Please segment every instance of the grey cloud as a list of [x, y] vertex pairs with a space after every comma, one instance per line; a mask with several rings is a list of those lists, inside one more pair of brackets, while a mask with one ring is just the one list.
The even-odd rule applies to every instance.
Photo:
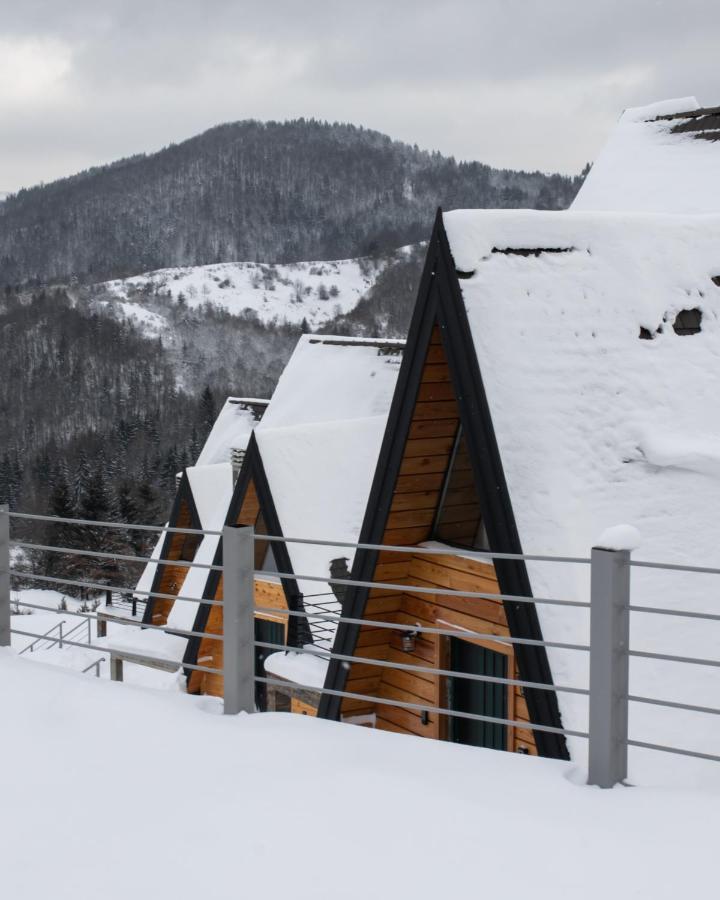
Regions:
[[514, 0], [483, 0], [330, 2], [195, 0], [26, 1], [22, 6], [0, 0], [0, 41], [54, 40], [69, 48], [72, 62], [61, 96], [50, 109], [41, 98], [24, 108], [21, 116], [0, 110], [0, 189], [10, 189], [139, 150], [158, 148], [225, 119], [308, 116], [355, 121], [432, 149], [509, 166], [577, 171], [596, 151], [603, 136], [623, 107], [669, 96], [697, 94], [702, 102], [720, 102], [714, 47], [720, 13], [716, 0], [687, 0], [683, 3], [609, 0], [594, 5], [558, 0], [537, 3]]

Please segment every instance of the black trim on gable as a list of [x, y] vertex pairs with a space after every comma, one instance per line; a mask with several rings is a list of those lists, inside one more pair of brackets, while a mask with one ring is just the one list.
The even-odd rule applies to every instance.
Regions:
[[[202, 527], [190, 484], [187, 470], [183, 470], [180, 483], [177, 489], [168, 521], [168, 528], [176, 527], [184, 501], [188, 505], [190, 512], [190, 529], [201, 529]], [[151, 624], [156, 601], [165, 599], [150, 596], [147, 601], [142, 621], [143, 624]], [[151, 593], [157, 592], [167, 563], [158, 563], [156, 567], [152, 583], [150, 589]], [[166, 531], [159, 558], [167, 560], [175, 533]]]
[[[225, 525], [235, 525], [250, 485], [254, 485], [261, 513], [264, 518], [268, 534], [279, 536], [283, 534], [254, 432], [250, 438], [247, 449], [228, 509]], [[290, 616], [288, 626], [288, 645], [297, 646], [313, 642], [309, 630], [302, 627], [305, 620], [296, 616]], [[290, 611], [304, 612], [302, 596], [295, 578], [280, 578]], [[282, 542], [271, 542], [278, 570], [282, 572], [294, 573], [286, 544]], [[203, 593], [203, 600], [211, 600], [215, 598], [221, 575], [218, 570], [210, 570]], [[201, 602], [195, 620], [192, 631], [205, 632], [209, 615], [212, 607]], [[182, 662], [196, 665], [201, 638], [190, 637]], [[212, 564], [222, 566], [222, 539], [220, 539]], [[186, 668], [185, 673], [188, 678], [192, 670]]]
[[[442, 212], [438, 211], [401, 369], [359, 542], [381, 544], [411, 423], [427, 351], [434, 325], [439, 325], [473, 465], [475, 479], [491, 550], [521, 554], [522, 548], [517, 529], [476, 352], [455, 267], [442, 220]], [[553, 683], [545, 648], [516, 644], [515, 652], [521, 679], [543, 683]], [[543, 639], [536, 610], [533, 604], [503, 602], [511, 636]], [[495, 567], [501, 593], [532, 597], [531, 587], [524, 561], [496, 560]], [[532, 723], [561, 727], [560, 713], [554, 692], [525, 689], [525, 697]], [[569, 759], [564, 736], [535, 730], [535, 740], [540, 756]], [[357, 551], [351, 579], [373, 581], [378, 551]], [[340, 624], [333, 652], [353, 656], [360, 626]], [[352, 618], [363, 618], [369, 590], [349, 587], [344, 614]], [[329, 665], [326, 688], [343, 690], [348, 670], [333, 659]], [[318, 716], [339, 719], [341, 698], [323, 695]]]

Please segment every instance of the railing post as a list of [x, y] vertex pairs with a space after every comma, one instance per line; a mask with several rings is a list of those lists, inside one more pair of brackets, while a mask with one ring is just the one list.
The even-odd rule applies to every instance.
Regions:
[[9, 504], [1, 504], [0, 509], [0, 646], [11, 646], [10, 589], [10, 577], [9, 573], [10, 563], [9, 524]]
[[255, 675], [254, 629], [254, 529], [250, 527], [226, 527], [223, 530], [223, 655], [224, 714], [233, 714], [243, 712], [254, 713]]
[[610, 550], [594, 547], [591, 556], [590, 672], [589, 725], [589, 762], [588, 783], [603, 788], [610, 788], [627, 778], [629, 639], [630, 553], [626, 550]]

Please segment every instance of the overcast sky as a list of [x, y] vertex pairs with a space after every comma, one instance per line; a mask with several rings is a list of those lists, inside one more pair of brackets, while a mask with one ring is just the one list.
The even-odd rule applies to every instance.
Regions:
[[497, 165], [574, 173], [593, 157], [623, 107], [694, 94], [704, 105], [720, 105], [720, 68], [717, 61], [720, 15], [719, 0], [594, 0], [517, 0], [354, 0], [263, 0], [0, 0], [0, 192], [49, 180], [133, 153], [158, 149], [226, 120], [310, 117], [359, 123], [428, 149]]

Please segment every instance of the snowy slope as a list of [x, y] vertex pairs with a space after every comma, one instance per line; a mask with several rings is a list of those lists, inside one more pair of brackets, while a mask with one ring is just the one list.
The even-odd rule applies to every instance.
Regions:
[[[689, 118], [658, 118], [696, 111], [699, 107], [694, 96], [665, 101], [644, 107], [628, 109], [623, 113], [591, 169], [571, 207], [573, 211], [617, 211], [695, 213], [716, 212], [720, 207], [720, 142], [699, 137], [697, 132], [680, 130], [688, 125]], [[714, 134], [711, 116], [699, 118], [699, 125], [709, 120], [708, 131]]]
[[[720, 216], [665, 216], [531, 212], [456, 211], [443, 216], [456, 267], [475, 274], [460, 282], [524, 552], [586, 557], [605, 529], [620, 524], [634, 525], [642, 536], [636, 558], [720, 567], [720, 287], [712, 279], [720, 274]], [[716, 707], [720, 689], [719, 669], [635, 659], [631, 660], [631, 694]], [[719, 623], [635, 613], [631, 621], [633, 649], [718, 659]], [[684, 713], [632, 703], [630, 729], [632, 738], [711, 752], [720, 747], [720, 723], [717, 716]], [[632, 576], [633, 604], [718, 613], [717, 577], [637, 569]], [[528, 568], [535, 597], [588, 600], [589, 567], [533, 563]], [[588, 622], [584, 612], [539, 605], [538, 610], [545, 639], [587, 644]], [[581, 652], [549, 650], [556, 683], [587, 687], [587, 655]], [[586, 731], [587, 709], [579, 697], [558, 694], [565, 727]], [[672, 328], [677, 312], [694, 308], [702, 310], [701, 333], [680, 336]], [[524, 257], [509, 250], [540, 247], [566, 251]], [[585, 742], [574, 740], [572, 753], [585, 754]]]
[[275, 321], [299, 324], [305, 319], [312, 328], [316, 328], [337, 315], [351, 311], [371, 287], [385, 263], [376, 263], [368, 259], [346, 260], [275, 265], [249, 262], [239, 262], [184, 268], [164, 269], [99, 285], [122, 302], [121, 309], [125, 315], [136, 315], [139, 321], [152, 329], [158, 325], [144, 311], [149, 293], [159, 293], [175, 301], [184, 300], [190, 308], [197, 308], [206, 303], [224, 308], [234, 315], [252, 311], [265, 323]]
[[[232, 900], [256, 896], [274, 900], [367, 900], [375, 895], [389, 900], [498, 895], [553, 900], [711, 896], [716, 877], [716, 847], [720, 818], [720, 786], [707, 785], [703, 790], [638, 787], [602, 791], [582, 785], [584, 773], [570, 764], [500, 753], [277, 713], [224, 717], [214, 699], [167, 694], [79, 676], [19, 660], [0, 651], [0, 682], [13, 688], [0, 691], [0, 720], [7, 736], [0, 749], [0, 845], [3, 849], [3, 897], [64, 900], [151, 898]], [[302, 773], [319, 774], [310, 802], [297, 799]], [[366, 877], [358, 877], [361, 866], [369, 866]]]

